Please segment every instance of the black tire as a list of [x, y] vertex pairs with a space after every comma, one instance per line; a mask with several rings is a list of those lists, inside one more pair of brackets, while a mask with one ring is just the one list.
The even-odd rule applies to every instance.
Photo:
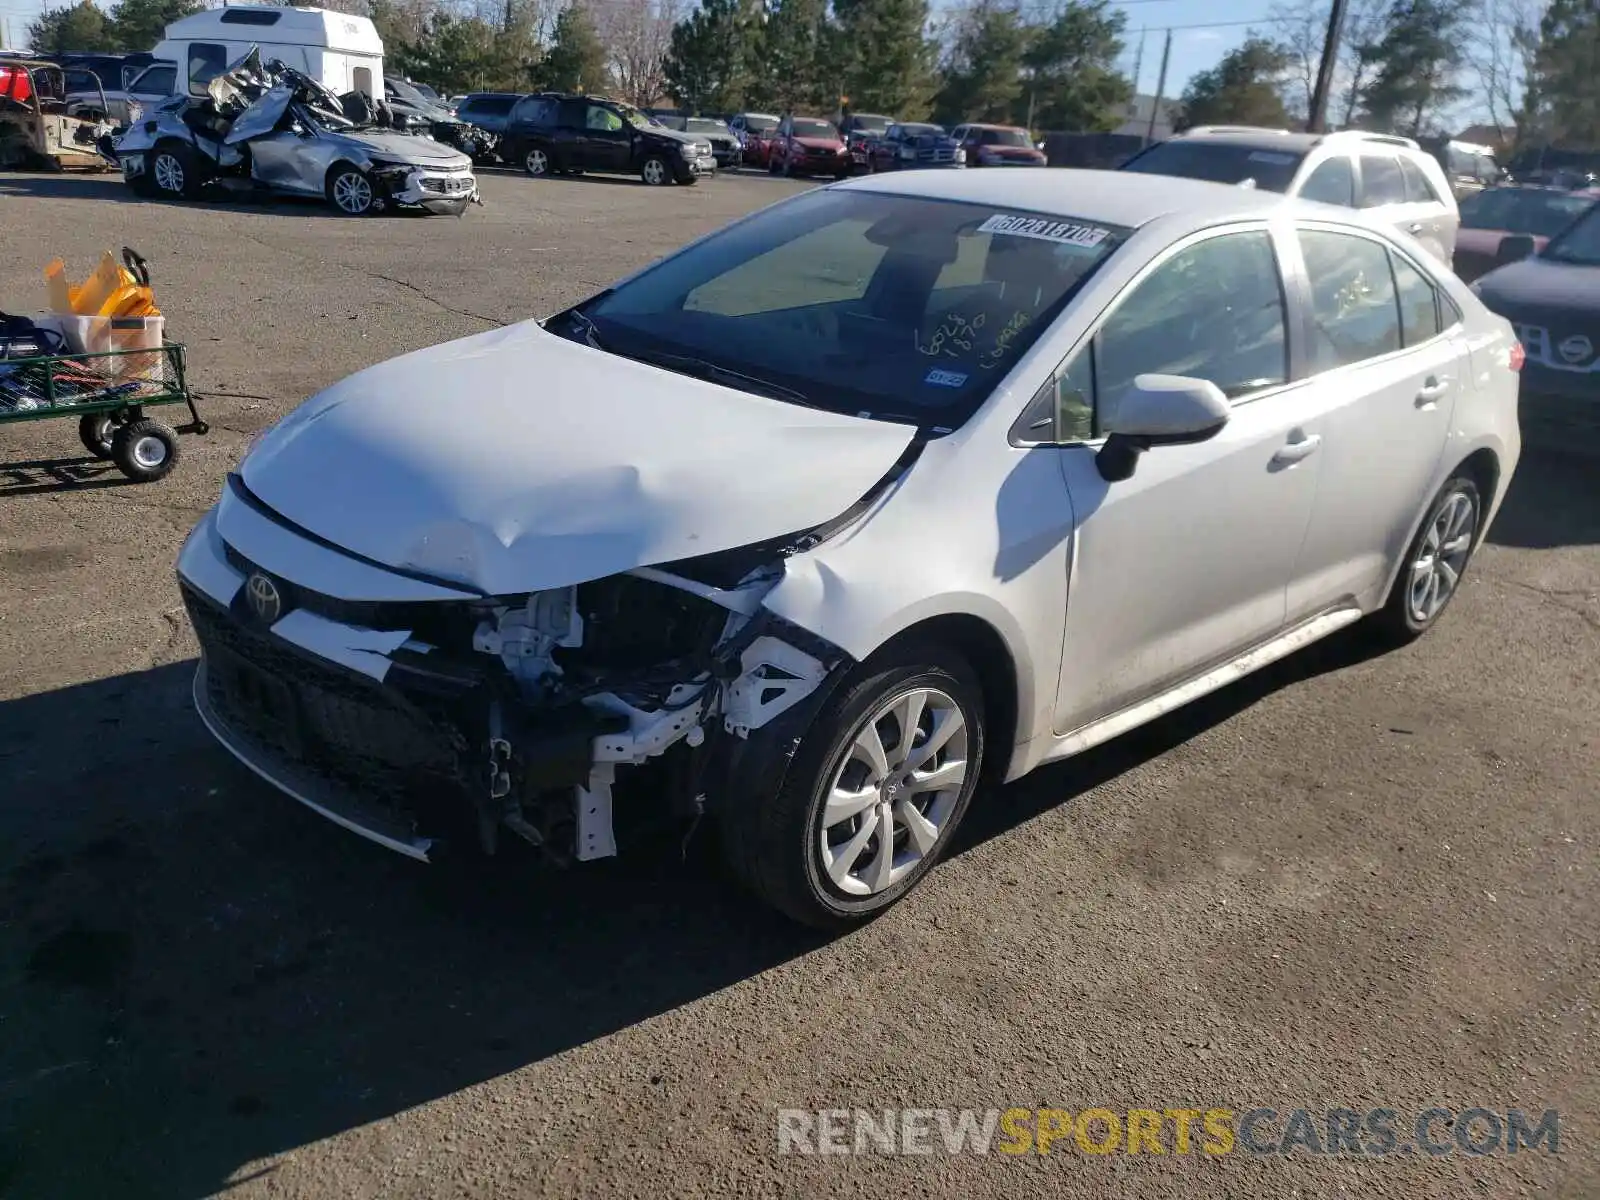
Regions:
[[157, 193], [151, 173], [147, 169], [139, 174], [130, 178], [125, 175], [125, 182], [134, 195], [146, 199], [155, 197]]
[[779, 165], [775, 157], [769, 154], [767, 166], [769, 175], [779, 175]]
[[558, 172], [549, 151], [543, 147], [529, 146], [520, 153], [519, 160], [525, 173], [534, 178], [545, 178]]
[[836, 182], [846, 180], [852, 177], [854, 171], [843, 171], [845, 172], [836, 173], [833, 178]]
[[152, 482], [165, 477], [177, 464], [180, 454], [177, 434], [170, 426], [142, 417], [119, 427], [113, 437], [110, 457], [126, 477], [136, 482]]
[[94, 457], [101, 460], [111, 460], [113, 452], [113, 443], [117, 427], [116, 421], [110, 413], [92, 413], [81, 416], [79, 424], [79, 437], [86, 450]]
[[[1435, 624], [1452, 601], [1480, 540], [1484, 509], [1478, 485], [1470, 475], [1459, 472], [1450, 477], [1435, 496], [1404, 557], [1384, 607], [1369, 617], [1369, 629], [1384, 643], [1396, 646], [1414, 641]], [[1434, 604], [1419, 603], [1420, 565], [1432, 539], [1441, 539], [1446, 548], [1466, 539], [1459, 552], [1431, 555], [1437, 564], [1432, 576], [1443, 582], [1455, 575], [1441, 601]], [[1458, 527], [1461, 505], [1471, 504], [1467, 526]]]
[[671, 166], [663, 156], [653, 154], [646, 157], [640, 164], [640, 179], [648, 186], [665, 186], [673, 182], [673, 172]]
[[174, 140], [157, 144], [150, 154], [146, 166], [151, 178], [152, 194], [172, 199], [193, 200], [199, 198], [202, 193], [208, 174], [198, 154], [190, 147]]
[[374, 181], [368, 172], [350, 163], [336, 163], [328, 172], [325, 183], [325, 194], [329, 204], [340, 215], [354, 217], [368, 216], [380, 210], [381, 204]]
[[[829, 697], [801, 741], [779, 793], [767, 804], [743, 805], [736, 798], [721, 816], [723, 848], [733, 872], [759, 897], [795, 921], [818, 928], [840, 930], [874, 919], [908, 893], [942, 856], [970, 803], [983, 770], [984, 720], [981, 684], [966, 661], [937, 645], [908, 644], [861, 664]], [[823, 863], [823, 808], [837, 773], [847, 768], [852, 744], [876, 707], [918, 688], [933, 688], [953, 700], [962, 715], [966, 732], [965, 777], [939, 825], [936, 839], [903, 876], [885, 888], [867, 895], [849, 895], [827, 876]], [[870, 857], [864, 849], [857, 861]]]

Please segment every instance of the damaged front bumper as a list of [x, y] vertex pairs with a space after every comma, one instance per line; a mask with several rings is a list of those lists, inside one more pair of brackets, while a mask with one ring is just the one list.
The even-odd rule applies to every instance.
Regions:
[[397, 170], [381, 176], [389, 187], [388, 199], [391, 203], [408, 207], [419, 207], [431, 213], [443, 215], [459, 215], [471, 204], [481, 202], [477, 181], [470, 171], [413, 168], [408, 170]]
[[[257, 567], [220, 536], [215, 509], [193, 531], [178, 560], [179, 585], [202, 651], [193, 689], [196, 709], [215, 738], [251, 770], [323, 816], [394, 851], [427, 862], [441, 843], [475, 840], [492, 853], [500, 830], [509, 830], [563, 861], [600, 859], [617, 853], [611, 803], [621, 767], [640, 767], [670, 754], [682, 769], [665, 773], [679, 786], [672, 811], [696, 815], [707, 808], [706, 793], [732, 777], [729, 762], [750, 760], [752, 731], [776, 728], [845, 663], [845, 654], [760, 609], [761, 587], [724, 589], [646, 567], [629, 574], [636, 585], [661, 587], [674, 604], [703, 602], [722, 631], [704, 659], [607, 667], [606, 687], [592, 686], [573, 696], [532, 688], [512, 670], [535, 644], [522, 609], [501, 607], [499, 625], [481, 623], [467, 654], [432, 643], [423, 630], [382, 619], [433, 605], [436, 616], [455, 600], [362, 604], [319, 595]], [[242, 523], [270, 521], [262, 512], [248, 512]], [[255, 550], [273, 538], [245, 538]], [[236, 499], [232, 527], [242, 525]]]

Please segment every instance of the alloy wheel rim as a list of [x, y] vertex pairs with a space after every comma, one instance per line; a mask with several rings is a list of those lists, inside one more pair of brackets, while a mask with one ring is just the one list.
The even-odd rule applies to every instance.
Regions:
[[1455, 591], [1472, 548], [1476, 527], [1476, 502], [1467, 492], [1455, 491], [1448, 496], [1431, 521], [1419, 552], [1411, 567], [1408, 595], [1408, 605], [1412, 619], [1419, 624], [1425, 624], [1438, 615]]
[[969, 731], [964, 713], [955, 699], [940, 689], [920, 686], [897, 694], [880, 703], [858, 726], [830, 781], [820, 816], [816, 842], [822, 873], [840, 892], [855, 896], [877, 895], [901, 881], [930, 855], [946, 831], [967, 779]]
[[664, 177], [664, 170], [660, 161], [652, 160], [645, 164], [644, 170], [646, 182], [653, 184], [660, 184]]
[[163, 190], [173, 192], [182, 192], [184, 184], [184, 173], [182, 165], [176, 158], [169, 154], [158, 155], [154, 164], [154, 172], [157, 185]]
[[372, 202], [372, 187], [364, 177], [353, 172], [348, 172], [336, 178], [334, 188], [335, 202], [343, 211], [354, 214], [365, 212]]
[[526, 157], [526, 166], [529, 173], [533, 175], [543, 175], [547, 169], [547, 158], [544, 152], [539, 150], [533, 150]]
[[163, 464], [167, 457], [167, 448], [161, 440], [153, 436], [144, 436], [137, 440], [132, 449], [132, 458], [143, 469], [154, 469]]

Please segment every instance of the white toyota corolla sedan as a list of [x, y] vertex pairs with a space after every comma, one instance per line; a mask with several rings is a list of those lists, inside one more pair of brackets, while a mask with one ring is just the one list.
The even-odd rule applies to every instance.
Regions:
[[1518, 345], [1510, 328], [1414, 243], [1346, 211], [1213, 184], [1127, 173], [898, 173], [803, 192], [707, 236], [565, 312], [401, 356], [317, 394], [260, 439], [186, 543], [177, 570], [202, 650], [194, 701], [214, 736], [261, 777], [340, 824], [416, 859], [518, 836], [563, 861], [614, 855], [617, 815], [715, 820], [733, 870], [764, 899], [801, 921], [836, 927], [873, 916], [905, 894], [938, 859], [970, 804], [992, 802], [994, 786], [1109, 739], [1358, 620], [1394, 642], [1416, 637], [1440, 617], [1501, 502], [1518, 459]]

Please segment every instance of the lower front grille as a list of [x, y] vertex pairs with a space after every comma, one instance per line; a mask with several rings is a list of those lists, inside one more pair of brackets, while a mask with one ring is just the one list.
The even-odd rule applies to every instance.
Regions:
[[286, 759], [343, 789], [397, 804], [435, 793], [455, 776], [456, 750], [451, 735], [441, 722], [401, 701], [392, 690], [335, 667], [324, 666], [257, 631], [185, 588], [183, 597], [206, 660], [207, 701], [229, 729], [277, 759]]

